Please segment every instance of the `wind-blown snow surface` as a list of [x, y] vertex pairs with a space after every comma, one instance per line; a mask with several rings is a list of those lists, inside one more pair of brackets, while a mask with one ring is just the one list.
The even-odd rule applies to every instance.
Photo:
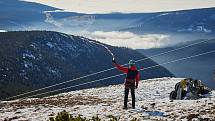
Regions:
[[[139, 120], [179, 120], [188, 120], [189, 118], [208, 119], [215, 120], [215, 94], [214, 90], [207, 98], [196, 100], [191, 100], [169, 101], [169, 94], [174, 88], [175, 84], [182, 79], [176, 78], [161, 78], [155, 79], [145, 80], [141, 81], [139, 87], [136, 91], [136, 108], [134, 111], [133, 109], [123, 110], [123, 103], [124, 85], [117, 85], [99, 88], [88, 89], [70, 92], [57, 95], [45, 98], [37, 99], [28, 99], [5, 102], [0, 102], [0, 121], [12, 119], [15, 121], [22, 120], [26, 120], [43, 121], [48, 120], [49, 117], [54, 116], [59, 112], [66, 110], [71, 114], [76, 115], [80, 114], [87, 117], [91, 117], [97, 115], [102, 118], [108, 119], [107, 118], [108, 115], [112, 115], [118, 117], [122, 121], [131, 119], [135, 117]], [[131, 100], [129, 96], [129, 107], [131, 107]]]

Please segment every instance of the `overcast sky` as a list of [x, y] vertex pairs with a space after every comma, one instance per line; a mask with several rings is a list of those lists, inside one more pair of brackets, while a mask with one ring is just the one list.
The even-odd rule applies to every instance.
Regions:
[[215, 7], [215, 0], [26, 0], [24, 1], [29, 1], [36, 2], [48, 5], [59, 8], [64, 9], [68, 11], [86, 13], [101, 13], [120, 12], [130, 13], [139, 12], [150, 12], [167, 11], [178, 10], [189, 9], [200, 8]]

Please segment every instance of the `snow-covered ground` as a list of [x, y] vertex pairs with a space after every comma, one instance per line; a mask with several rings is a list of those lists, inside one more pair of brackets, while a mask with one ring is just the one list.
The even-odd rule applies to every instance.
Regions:
[[130, 109], [131, 105], [131, 98], [129, 94], [129, 110], [123, 110], [123, 105], [124, 85], [117, 85], [99, 88], [88, 89], [64, 93], [57, 95], [45, 98], [37, 99], [27, 99], [4, 102], [0, 102], [0, 121], [9, 120], [17, 121], [24, 120], [41, 121], [45, 121], [54, 116], [59, 112], [66, 110], [71, 114], [76, 115], [80, 114], [86, 117], [98, 116], [106, 120], [108, 115], [112, 115], [118, 117], [120, 120], [125, 121], [130, 120], [136, 118], [141, 121], [144, 120], [188, 120], [194, 118], [201, 120], [215, 120], [215, 93], [214, 91], [210, 94], [208, 98], [204, 98], [197, 100], [185, 100], [169, 101], [169, 93], [174, 89], [175, 83], [179, 82], [182, 79], [176, 78], [161, 78], [155, 79], [145, 80], [141, 81], [139, 87], [136, 91], [136, 109]]

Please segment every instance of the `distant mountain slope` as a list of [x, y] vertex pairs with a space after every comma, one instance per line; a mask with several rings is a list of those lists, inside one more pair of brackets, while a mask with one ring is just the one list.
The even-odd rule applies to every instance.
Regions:
[[149, 32], [149, 33], [153, 32], [158, 33], [167, 33], [165, 32], [172, 33], [213, 33], [215, 30], [215, 26], [214, 28], [215, 22], [215, 8], [206, 8], [202, 9], [184, 10], [179, 11], [165, 12], [157, 13], [152, 16], [145, 18], [143, 18], [137, 21], [136, 22], [137, 25], [133, 27], [126, 29], [123, 30], [127, 31], [131, 31], [139, 33]]
[[0, 29], [5, 30], [33, 30], [37, 29], [42, 30], [56, 30], [64, 32], [70, 32], [77, 31], [75, 32], [86, 31], [128, 31], [141, 34], [150, 33], [200, 33], [213, 36], [215, 29], [215, 8], [206, 8], [202, 9], [186, 10], [167, 12], [143, 13], [122, 13], [100, 14], [88, 14], [71, 12], [57, 11], [61, 9], [48, 6], [42, 4], [27, 2], [26, 1], [12, 0], [8, 1], [4, 0], [0, 0], [0, 5], [2, 6], [0, 10]]
[[[209, 34], [214, 33], [215, 29], [214, 25], [215, 21], [215, 8], [205, 8], [201, 9], [186, 10], [167, 12], [145, 13], [135, 13], [125, 14], [121, 13], [101, 14], [80, 14], [69, 12], [51, 12], [50, 14], [56, 22], [61, 23], [64, 27], [68, 26], [80, 28], [79, 29], [86, 26], [88, 31], [118, 31], [116, 30], [124, 31], [128, 31], [141, 34], [148, 33], [187, 33], [200, 33]], [[118, 23], [117, 25], [114, 23]]]
[[[214, 65], [215, 59], [215, 54], [213, 53], [211, 54], [210, 54], [199, 57], [185, 61], [173, 63], [173, 64], [164, 65], [164, 67], [165, 67], [178, 77], [194, 77], [192, 78], [200, 79], [204, 82], [210, 87], [215, 88], [215, 81], [213, 77], [213, 75], [215, 68], [215, 63]], [[210, 42], [200, 44], [184, 49], [154, 58], [152, 59], [158, 63], [162, 63], [175, 59], [177, 59], [193, 55], [202, 53], [213, 50], [215, 49], [215, 39], [213, 39], [209, 41]], [[202, 40], [195, 40], [197, 41], [193, 41], [182, 43], [178, 45], [171, 47], [162, 48], [143, 50], [137, 50], [143, 54], [149, 56], [160, 53], [168, 51], [174, 49], [178, 48], [195, 43], [199, 41], [204, 41]]]
[[[0, 29], [11, 30], [23, 30], [34, 29], [36, 28], [32, 28], [36, 23], [39, 28], [40, 25], [40, 29], [45, 29], [45, 26], [52, 28], [54, 26], [47, 23], [44, 25], [45, 24], [46, 16], [44, 13], [44, 11], [51, 11], [60, 10], [60, 9], [36, 3], [29, 2], [18, 0], [0, 0], [0, 7], [1, 5], [0, 14]], [[43, 23], [44, 26], [42, 27], [41, 27]]]
[[193, 118], [197, 120], [215, 120], [215, 91], [208, 95], [208, 97], [196, 100], [179, 100], [169, 101], [169, 93], [174, 90], [175, 84], [183, 78], [157, 78], [155, 79], [145, 80], [141, 81], [139, 87], [136, 91], [136, 109], [131, 109], [131, 100], [129, 100], [128, 110], [123, 110], [123, 105], [124, 85], [116, 85], [105, 87], [88, 89], [84, 90], [74, 91], [53, 96], [44, 98], [24, 99], [5, 102], [0, 102], [0, 119], [9, 119], [24, 120], [35, 121], [33, 120], [41, 121], [45, 121], [49, 119], [49, 117], [53, 117], [64, 110], [68, 112], [73, 116], [80, 115], [84, 117], [90, 118], [97, 115], [104, 120], [108, 120], [108, 115], [112, 115], [121, 120], [126, 121], [131, 121], [131, 119], [136, 118], [140, 121], [147, 120], [187, 120]]
[[85, 30], [84, 28], [89, 31], [128, 31], [140, 34], [151, 33], [180, 33], [184, 34], [191, 33], [199, 33], [211, 35], [215, 30], [214, 26], [215, 20], [215, 8], [206, 8], [202, 9], [185, 10], [168, 12], [146, 13], [135, 13], [125, 14], [121, 13], [101, 14], [80, 14], [69, 12], [50, 12], [50, 14], [56, 22], [61, 23], [65, 27], [69, 27], [69, 26], [73, 28]]
[[[23, 92], [42, 87], [73, 79], [82, 76], [107, 69], [112, 68], [113, 66], [111, 61], [112, 57], [104, 47], [100, 45], [89, 42], [89, 39], [82, 37], [78, 36], [68, 35], [62, 33], [47, 31], [24, 31], [20, 32], [8, 32], [0, 33], [0, 93], [1, 98], [17, 94]], [[109, 47], [116, 57], [117, 61], [122, 64], [126, 63], [131, 59], [135, 59], [135, 60], [144, 58], [146, 57], [134, 50], [126, 48], [122, 48], [105, 45]], [[142, 79], [158, 77], [173, 76], [169, 71], [162, 67], [158, 67], [156, 68], [147, 70], [142, 73]], [[57, 88], [64, 86], [79, 84], [85, 82], [91, 81], [102, 78], [114, 75], [121, 73], [116, 70], [112, 70], [92, 77], [79, 80], [56, 87]], [[108, 85], [113, 84], [123, 83], [124, 79], [123, 75], [122, 77], [105, 80], [100, 82], [86, 85], [71, 89], [77, 89]], [[157, 64], [149, 59], [148, 60], [137, 63], [138, 68], [147, 67], [152, 66]]]

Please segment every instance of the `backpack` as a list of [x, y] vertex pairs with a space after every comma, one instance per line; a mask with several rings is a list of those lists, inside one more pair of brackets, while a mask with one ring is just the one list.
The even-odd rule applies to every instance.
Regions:
[[179, 82], [175, 84], [175, 90], [177, 93], [177, 91], [180, 87], [180, 82]]
[[135, 70], [128, 69], [128, 70], [127, 74], [126, 79], [133, 80], [135, 80], [136, 76], [137, 76], [138, 72], [139, 71]]
[[133, 70], [129, 69], [127, 73], [126, 80], [125, 84], [128, 86], [135, 86], [135, 79], [138, 73], [138, 71], [137, 70]]
[[[182, 89], [181, 81], [175, 84], [175, 90], [170, 93], [170, 99], [174, 100], [173, 99], [176, 99], [177, 98], [177, 93], [179, 90], [180, 89], [181, 92], [180, 93], [181, 93], [181, 97], [180, 98], [182, 98], [186, 96], [186, 93], [188, 93], [186, 91]], [[180, 88], [181, 88], [181, 89]]]
[[170, 94], [170, 100], [175, 100], [177, 96], [177, 95], [176, 91], [172, 91]]

